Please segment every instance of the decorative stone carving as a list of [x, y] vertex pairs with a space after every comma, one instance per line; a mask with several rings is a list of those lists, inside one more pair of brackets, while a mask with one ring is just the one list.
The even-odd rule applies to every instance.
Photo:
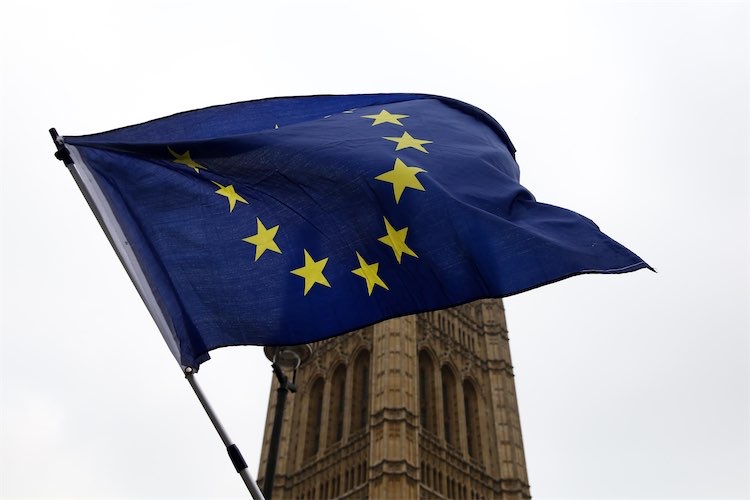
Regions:
[[[483, 498], [520, 500], [530, 498], [502, 300], [482, 300], [453, 308], [388, 321], [314, 344], [312, 359], [297, 372], [297, 384], [302, 390], [288, 399], [273, 494], [276, 498]], [[310, 388], [313, 377], [323, 376], [321, 423], [317, 429], [310, 411], [319, 409], [311, 395], [301, 391]], [[269, 410], [258, 480], [262, 483], [273, 415]], [[338, 389], [332, 389], [334, 370], [341, 362], [346, 369], [343, 397], [339, 375]], [[320, 448], [310, 456], [304, 456], [308, 440], [317, 438]], [[453, 384], [447, 388], [441, 374], [443, 367], [450, 367], [445, 375]], [[330, 414], [335, 408], [345, 408], [342, 425], [340, 416]], [[339, 418], [335, 425], [329, 425], [330, 419]], [[454, 403], [445, 405], [444, 397]]]

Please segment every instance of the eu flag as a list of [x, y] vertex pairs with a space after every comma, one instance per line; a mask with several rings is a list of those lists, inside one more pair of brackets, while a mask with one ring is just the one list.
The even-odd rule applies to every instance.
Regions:
[[512, 143], [501, 126], [486, 113], [461, 101], [419, 93], [292, 97], [238, 103], [192, 111], [99, 134], [64, 138], [73, 172], [157, 322], [180, 365], [197, 368], [214, 348], [233, 345], [288, 345], [309, 342], [344, 333], [391, 317], [448, 307], [484, 297], [504, 297], [581, 273], [621, 273], [649, 267], [642, 259], [601, 232], [591, 220], [565, 209], [540, 203], [521, 185]]

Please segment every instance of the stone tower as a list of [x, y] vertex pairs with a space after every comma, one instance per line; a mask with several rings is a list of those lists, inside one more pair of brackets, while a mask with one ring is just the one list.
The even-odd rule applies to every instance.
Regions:
[[[298, 392], [287, 399], [274, 482], [273, 500], [286, 499], [370, 498], [377, 499], [525, 499], [530, 497], [505, 317], [502, 300], [491, 298], [445, 310], [394, 319], [338, 337], [312, 344], [313, 356], [297, 372]], [[260, 464], [259, 485], [263, 481], [275, 408], [277, 380], [273, 381]]]

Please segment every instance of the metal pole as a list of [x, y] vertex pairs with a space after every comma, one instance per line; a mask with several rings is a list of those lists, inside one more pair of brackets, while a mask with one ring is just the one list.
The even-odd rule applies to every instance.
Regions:
[[287, 376], [283, 373], [278, 365], [274, 362], [272, 367], [279, 383], [278, 387], [274, 420], [270, 441], [265, 473], [263, 480], [263, 493], [268, 500], [271, 500], [280, 438], [283, 417], [287, 395], [290, 389], [294, 390], [293, 384], [290, 384]]
[[192, 369], [188, 367], [185, 370], [185, 376], [219, 435], [226, 448], [230, 458], [236, 470], [241, 476], [251, 495], [254, 500], [265, 500], [263, 495], [249, 471], [247, 465], [238, 448], [232, 441], [208, 402], [203, 392], [195, 379]]
[[[156, 301], [134, 255], [133, 255], [121, 230], [108, 205], [100, 195], [92, 194], [91, 188], [97, 184], [85, 181], [71, 157], [71, 153], [61, 137], [53, 127], [49, 131], [57, 148], [55, 157], [62, 161], [71, 172], [83, 194], [120, 260], [144, 301], [171, 350], [179, 361], [179, 354], [175, 349], [175, 345], [170, 332], [163, 314], [159, 308], [155, 306]], [[256, 483], [252, 477], [238, 448], [234, 445], [212, 409], [194, 377], [193, 371], [188, 366], [184, 372], [187, 379], [225, 445], [231, 460], [255, 500], [265, 500]], [[113, 229], [117, 232], [114, 236]]]

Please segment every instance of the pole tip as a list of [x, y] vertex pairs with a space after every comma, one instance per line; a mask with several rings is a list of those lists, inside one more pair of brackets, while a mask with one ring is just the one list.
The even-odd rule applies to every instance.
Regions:
[[65, 145], [63, 140], [54, 127], [49, 129], [49, 132], [56, 146], [57, 150], [55, 153], [55, 157], [59, 160], [63, 161], [64, 164], [69, 167], [73, 165], [73, 162], [69, 151]]

